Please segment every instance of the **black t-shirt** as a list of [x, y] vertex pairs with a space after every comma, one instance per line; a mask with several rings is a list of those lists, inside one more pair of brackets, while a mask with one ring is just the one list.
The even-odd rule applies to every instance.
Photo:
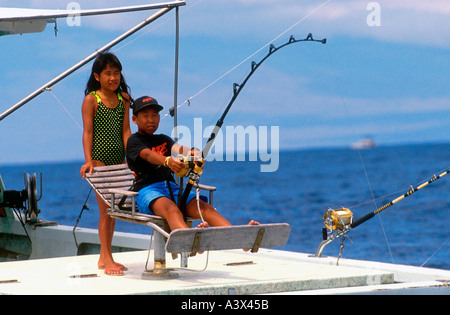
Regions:
[[136, 173], [137, 177], [136, 184], [133, 191], [137, 191], [151, 184], [168, 180], [174, 181], [173, 176], [169, 168], [159, 165], [155, 165], [148, 162], [139, 157], [139, 155], [142, 150], [147, 148], [164, 156], [171, 156], [171, 152], [172, 146], [176, 143], [170, 137], [161, 134], [157, 135], [143, 135], [139, 133], [135, 133], [128, 139], [126, 153], [127, 162], [130, 169]]

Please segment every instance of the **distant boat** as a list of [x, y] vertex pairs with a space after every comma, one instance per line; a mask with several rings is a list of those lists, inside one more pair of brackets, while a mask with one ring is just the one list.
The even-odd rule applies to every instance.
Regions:
[[374, 140], [370, 137], [366, 137], [366, 138], [361, 139], [358, 141], [351, 144], [351, 148], [355, 150], [367, 149], [371, 149], [375, 147], [376, 145]]

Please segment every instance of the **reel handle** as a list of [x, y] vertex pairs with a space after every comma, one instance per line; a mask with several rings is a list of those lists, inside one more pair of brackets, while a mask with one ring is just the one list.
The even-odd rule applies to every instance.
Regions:
[[178, 172], [174, 174], [178, 177], [188, 177], [192, 171], [196, 174], [201, 175], [203, 171], [203, 169], [205, 162], [203, 158], [202, 157], [194, 156], [182, 156], [178, 158], [182, 161], [185, 165], [183, 169], [179, 172]]

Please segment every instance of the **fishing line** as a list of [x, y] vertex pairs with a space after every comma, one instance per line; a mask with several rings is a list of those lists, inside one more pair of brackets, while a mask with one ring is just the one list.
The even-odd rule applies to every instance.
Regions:
[[79, 245], [77, 241], [76, 234], [76, 229], [81, 219], [84, 210], [89, 210], [89, 207], [87, 203], [93, 189], [92, 187], [91, 187], [81, 210], [76, 220], [76, 222], [72, 231], [73, 234], [76, 247], [79, 248]]
[[[336, 84], [338, 85], [340, 100], [341, 98], [342, 105], [345, 111], [346, 117], [349, 118], [350, 116], [347, 105], [344, 98], [342, 85], [341, 85], [339, 80], [337, 80], [337, 71], [335, 66], [334, 61], [328, 48], [326, 46], [327, 55], [329, 59], [330, 63], [332, 67], [332, 71], [335, 78]], [[357, 148], [358, 155], [364, 172], [366, 181], [370, 191], [372, 198], [371, 202], [373, 203], [374, 209], [378, 208], [376, 200], [368, 174], [363, 157], [362, 158], [361, 149]], [[381, 216], [378, 216], [379, 220], [383, 233], [390, 255], [392, 261], [394, 264], [394, 259], [384, 226]], [[355, 136], [357, 135], [355, 131], [354, 126], [349, 119], [349, 124], [352, 135]]]
[[[207, 269], [209, 262], [209, 255], [210, 251], [208, 249], [206, 256], [205, 266], [201, 269], [193, 269], [182, 267], [177, 268], [175, 267], [168, 268], [164, 268], [165, 270], [186, 271], [195, 272], [199, 272], [199, 273], [204, 271]], [[153, 242], [154, 231], [152, 228], [152, 231], [150, 239], [150, 243], [147, 255], [146, 264], [145, 262], [144, 270], [147, 272], [152, 272], [152, 270], [148, 269], [148, 264], [150, 256], [151, 248], [151, 246]]]
[[25, 232], [27, 237], [31, 244], [33, 243], [26, 228], [25, 223], [21, 214], [20, 210], [19, 210], [15, 208], [11, 208], [16, 216], [20, 222]]
[[83, 131], [83, 129], [82, 127], [76, 120], [73, 116], [64, 105], [56, 96], [53, 92], [52, 89], [53, 88], [48, 88], [45, 90], [51, 93], [51, 94], [64, 110], [68, 116], [72, 119], [74, 123], [78, 126], [81, 131]]
[[[116, 48], [116, 49], [111, 50], [112, 52], [116, 52], [123, 48], [124, 48], [132, 43], [137, 40], [145, 36], [150, 32], [155, 30], [159, 28], [168, 22], [170, 18], [166, 17], [166, 18], [161, 24], [157, 25], [154, 27], [149, 29], [148, 31], [125, 44]], [[50, 92], [55, 99], [60, 105], [66, 113], [73, 121], [78, 127], [83, 132], [83, 128], [68, 110], [67, 108], [52, 91], [52, 87], [47, 87], [45, 90]], [[89, 68], [87, 67], [82, 67], [78, 73], [86, 72]], [[204, 0], [200, 0], [199, 2], [195, 4], [191, 7], [190, 8], [194, 7]], [[53, 87], [55, 87], [63, 81], [61, 81], [54, 84]]]
[[[180, 108], [186, 104], [190, 105], [192, 100], [194, 99], [228, 75], [235, 70], [248, 61], [263, 50], [269, 46], [299, 24], [314, 14], [327, 4], [333, 0], [328, 0], [323, 3], [317, 7], [312, 10], [303, 17], [273, 39], [256, 51], [243, 60], [235, 66], [233, 67], [218, 78], [202, 89], [177, 106], [177, 108]], [[170, 113], [168, 113], [160, 119], [167, 117]]]
[[269, 51], [265, 57], [261, 59], [258, 63], [254, 61], [251, 64], [251, 70], [246, 77], [240, 84], [234, 83], [233, 86], [233, 96], [219, 119], [213, 129], [201, 153], [201, 157], [198, 159], [185, 160], [185, 167], [183, 170], [175, 174], [179, 177], [189, 177], [189, 181], [184, 190], [182, 197], [179, 201], [179, 206], [181, 210], [185, 209], [187, 198], [193, 186], [199, 179], [203, 171], [204, 163], [223, 125], [225, 118], [242, 90], [253, 75], [265, 61], [279, 50], [291, 44], [302, 42], [316, 42], [324, 44], [326, 43], [326, 39], [318, 40], [314, 39], [310, 32], [305, 39], [297, 40], [292, 34], [288, 42], [278, 47], [276, 47], [271, 43]]
[[205, 221], [202, 214], [200, 204], [200, 189], [201, 188], [197, 187], [196, 192], [196, 199], [198, 212], [200, 216], [202, 222], [205, 223]]
[[[435, 256], [448, 242], [450, 239], [450, 237], [448, 237], [438, 249], [427, 259], [419, 266], [422, 267], [426, 264], [427, 264], [429, 260]], [[443, 172], [446, 169], [450, 169], [450, 166], [446, 167], [448, 168], [445, 168], [438, 172], [439, 173]], [[449, 188], [450, 190], [450, 187], [448, 187]]]
[[[438, 175], [434, 175], [428, 180], [415, 187], [411, 186], [407, 192], [372, 212], [368, 213], [362, 217], [355, 221], [353, 221], [353, 214], [349, 209], [345, 208], [335, 209], [336, 210], [330, 209], [325, 213], [324, 218], [325, 227], [322, 231], [323, 240], [319, 245], [316, 251], [315, 257], [321, 257], [324, 247], [326, 246], [336, 239], [347, 234], [350, 230], [355, 228], [373, 218], [374, 216], [387, 209], [404, 199], [422, 189], [441, 178], [449, 174], [450, 174], [450, 167]], [[331, 235], [328, 236], [327, 230], [330, 230]]]
[[450, 239], [450, 237], [448, 237], [440, 247], [426, 260], [425, 261], [420, 267], [422, 267], [436, 254], [445, 246]]
[[[218, 78], [196, 93], [177, 106], [177, 108], [180, 108], [187, 104], [190, 106], [192, 100], [202, 94], [211, 87], [235, 70], [245, 63], [272, 43], [277, 40], [299, 24], [314, 14], [330, 2], [333, 0], [327, 0], [320, 5], [313, 9], [309, 12], [303, 17], [274, 38], [269, 42], [256, 51], [226, 72]], [[111, 51], [116, 52], [127, 46], [131, 44], [135, 41], [139, 39], [158, 28], [167, 23], [171, 19], [168, 17], [160, 24], [155, 26], [136, 38], [131, 40], [123, 45], [118, 47]], [[82, 131], [82, 127], [79, 124], [68, 111], [62, 103], [58, 100], [56, 96], [52, 93], [52, 94], [58, 102], [72, 119], [79, 127]], [[182, 14], [187, 12], [202, 3], [205, 0], [200, 0], [180, 12]], [[170, 111], [160, 118], [163, 119], [170, 115]], [[81, 71], [86, 71], [87, 69], [86, 67]]]
[[[136, 38], [121, 46], [119, 46], [115, 49], [112, 51], [114, 52], [118, 51], [123, 48], [131, 44], [137, 40], [147, 35], [151, 32], [158, 29], [162, 26], [166, 24], [172, 18], [168, 16], [167, 16], [163, 18], [165, 19], [161, 19], [161, 23], [157, 25], [154, 25], [154, 27], [150, 27], [147, 31], [136, 37]], [[193, 4], [188, 6], [180, 12], [180, 15], [189, 11], [205, 0], [199, 0], [199, 1]]]
[[[418, 186], [421, 183], [427, 180], [427, 177], [424, 177], [413, 185], [408, 184], [409, 188], [398, 190], [389, 194], [384, 195], [379, 197], [374, 200], [378, 201], [382, 199], [384, 199], [383, 200], [391, 198], [393, 196], [406, 193], [406, 192], [412, 188], [409, 187], [414, 186]], [[373, 202], [373, 200], [369, 200], [367, 201], [362, 203], [356, 204], [349, 206], [349, 208], [357, 208], [368, 204]], [[450, 165], [446, 167], [441, 169], [437, 172], [439, 174], [450, 168]], [[448, 189], [450, 189], [450, 186], [447, 186]]]

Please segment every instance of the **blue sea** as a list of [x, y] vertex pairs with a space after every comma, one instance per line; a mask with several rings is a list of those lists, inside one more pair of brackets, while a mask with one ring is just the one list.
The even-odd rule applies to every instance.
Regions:
[[[411, 185], [416, 186], [450, 167], [450, 144], [421, 144], [419, 145], [385, 146], [359, 151], [346, 148], [327, 148], [280, 152], [280, 165], [276, 172], [260, 173], [261, 161], [210, 162], [206, 165], [200, 183], [218, 187], [214, 197], [214, 206], [234, 224], [246, 224], [252, 219], [265, 223], [288, 222], [292, 228], [291, 236], [286, 246], [280, 249], [314, 254], [322, 238], [323, 216], [328, 208], [349, 207], [356, 219], [380, 207], [406, 192]], [[346, 239], [342, 257], [446, 269], [450, 271], [450, 174], [426, 187], [382, 212], [370, 220], [350, 231]], [[0, 166], [0, 173], [8, 190], [20, 190], [24, 188], [23, 173], [43, 173], [43, 196], [39, 204], [41, 211], [40, 217], [56, 221], [60, 224], [74, 226], [91, 187], [79, 176], [80, 162], [27, 165]], [[89, 211], [84, 211], [79, 227], [98, 228], [98, 206], [95, 198], [92, 194], [88, 200]], [[117, 221], [116, 230], [148, 234], [150, 229], [140, 225]], [[336, 240], [325, 248], [324, 255], [338, 256], [340, 240]]]

